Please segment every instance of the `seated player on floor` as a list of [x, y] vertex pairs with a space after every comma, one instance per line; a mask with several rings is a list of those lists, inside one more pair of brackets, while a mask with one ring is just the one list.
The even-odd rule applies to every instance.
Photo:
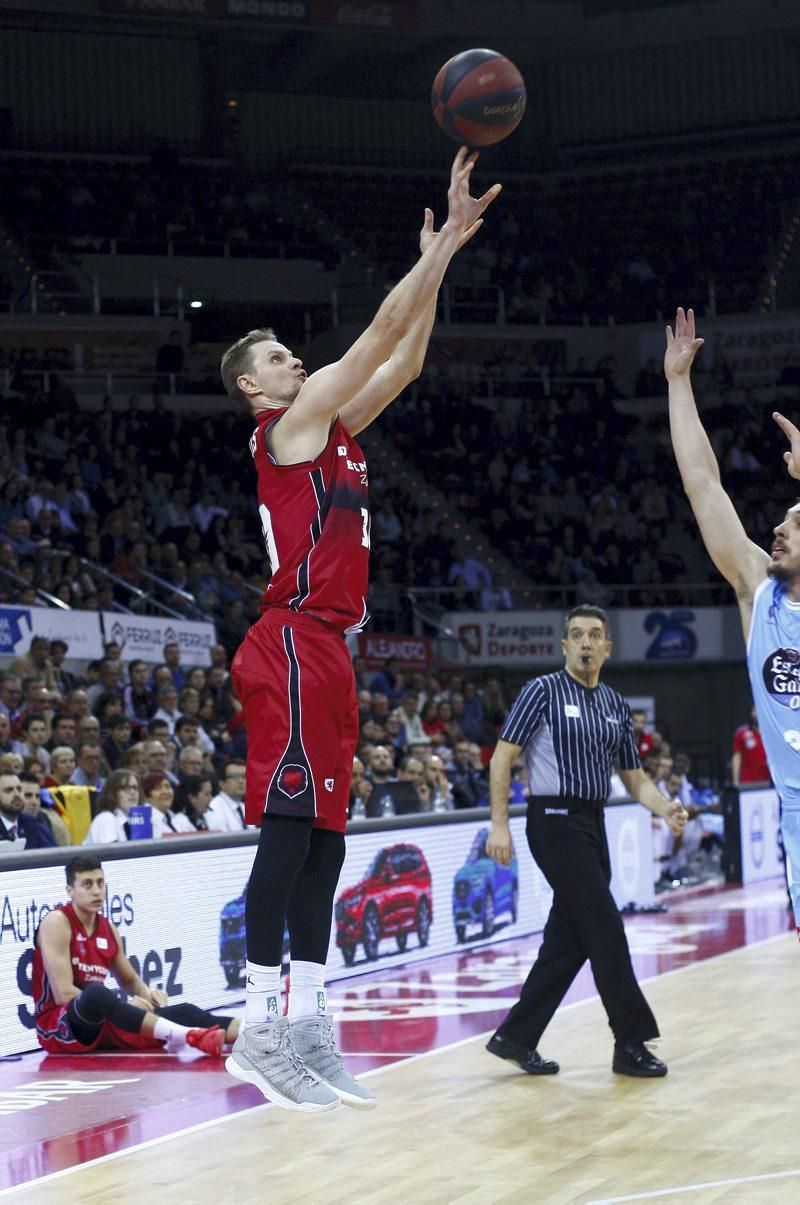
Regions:
[[[187, 1003], [169, 1006], [165, 991], [148, 988], [125, 955], [117, 928], [101, 913], [105, 900], [105, 881], [101, 862], [94, 854], [85, 853], [73, 857], [66, 867], [67, 892], [71, 900], [45, 915], [34, 936], [33, 988], [39, 1045], [52, 1054], [80, 1054], [102, 1049], [149, 1052], [165, 1050], [171, 1054], [187, 1046], [219, 1058], [226, 1043], [232, 1044], [239, 1032], [240, 1021], [229, 1016], [218, 1016]], [[124, 1000], [103, 984], [110, 973], [128, 998]]]

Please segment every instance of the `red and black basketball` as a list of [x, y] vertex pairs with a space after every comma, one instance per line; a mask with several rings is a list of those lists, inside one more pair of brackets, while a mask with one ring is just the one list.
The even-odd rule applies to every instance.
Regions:
[[441, 67], [434, 81], [431, 98], [434, 117], [444, 132], [457, 141], [472, 146], [485, 146], [503, 140], [516, 128], [524, 113], [526, 102], [526, 91], [524, 81], [517, 67], [503, 55], [488, 49], [472, 49], [454, 56]]

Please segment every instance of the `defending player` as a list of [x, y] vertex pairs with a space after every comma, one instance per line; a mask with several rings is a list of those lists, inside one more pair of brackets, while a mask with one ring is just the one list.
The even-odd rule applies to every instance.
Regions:
[[[191, 1004], [168, 1005], [167, 993], [146, 986], [126, 956], [116, 927], [101, 913], [105, 900], [105, 879], [100, 860], [93, 854], [79, 854], [66, 865], [67, 892], [71, 901], [46, 914], [34, 937], [33, 988], [39, 1044], [50, 1053], [80, 1054], [102, 1049], [175, 1052], [186, 1045], [218, 1058], [226, 1042], [233, 1043], [240, 1029], [239, 1019], [213, 1015]], [[125, 1002], [103, 984], [110, 973], [129, 998]]]
[[[335, 1044], [326, 1005], [325, 972], [334, 894], [342, 865], [352, 763], [358, 737], [358, 714], [352, 665], [343, 636], [365, 624], [370, 532], [366, 463], [355, 438], [420, 372], [433, 321], [438, 290], [451, 257], [479, 229], [482, 213], [501, 189], [496, 184], [477, 200], [469, 195], [469, 180], [476, 159], [461, 148], [452, 164], [446, 224], [434, 234], [432, 213], [426, 210], [419, 261], [385, 299], [371, 324], [343, 357], [307, 378], [301, 362], [266, 328], [251, 332], [226, 351], [220, 368], [229, 397], [244, 403], [257, 425], [250, 444], [258, 476], [258, 501], [272, 572], [260, 620], [251, 628], [232, 663], [231, 672], [247, 725], [246, 820], [262, 827], [246, 900], [247, 974], [245, 1026], [226, 1065], [234, 1076], [257, 1085], [266, 1097], [290, 1109], [317, 1111], [345, 1104], [370, 1109], [377, 1099], [346, 1072]], [[279, 1016], [280, 964], [285, 920], [291, 937], [291, 984], [288, 1019]]]
[[[747, 645], [747, 661], [755, 705], [772, 777], [781, 798], [783, 843], [789, 864], [789, 885], [796, 925], [800, 937], [800, 721], [796, 705], [800, 695], [800, 502], [790, 507], [776, 528], [770, 556], [748, 538], [731, 501], [723, 489], [714, 452], [699, 419], [690, 380], [691, 365], [703, 341], [695, 336], [694, 311], [678, 308], [674, 331], [668, 326], [664, 367], [669, 386], [669, 410], [671, 437], [682, 480], [709, 555], [736, 592]], [[779, 412], [772, 415], [792, 445], [783, 455], [791, 477], [800, 480], [800, 431]]]

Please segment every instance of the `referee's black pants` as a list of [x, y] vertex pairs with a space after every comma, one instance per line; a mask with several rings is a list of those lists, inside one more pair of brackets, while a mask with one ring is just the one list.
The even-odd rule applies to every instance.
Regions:
[[528, 808], [526, 832], [532, 855], [555, 893], [538, 957], [522, 989], [521, 996], [497, 1031], [506, 1038], [535, 1049], [541, 1036], [582, 965], [588, 959], [616, 1041], [646, 1041], [659, 1036], [656, 1021], [635, 978], [622, 919], [610, 890], [611, 867], [602, 806], [572, 804], [566, 800], [532, 801]]

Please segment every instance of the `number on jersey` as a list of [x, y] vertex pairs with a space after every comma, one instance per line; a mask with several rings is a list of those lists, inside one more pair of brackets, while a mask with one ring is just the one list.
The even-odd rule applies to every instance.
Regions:
[[371, 517], [367, 508], [361, 506], [362, 528], [362, 534], [361, 543], [363, 547], [370, 549], [371, 545], [370, 539], [371, 531]]
[[262, 503], [259, 507], [259, 511], [261, 519], [263, 532], [265, 540], [272, 573], [276, 572], [279, 566], [279, 560], [272, 523], [270, 511], [266, 505]]

